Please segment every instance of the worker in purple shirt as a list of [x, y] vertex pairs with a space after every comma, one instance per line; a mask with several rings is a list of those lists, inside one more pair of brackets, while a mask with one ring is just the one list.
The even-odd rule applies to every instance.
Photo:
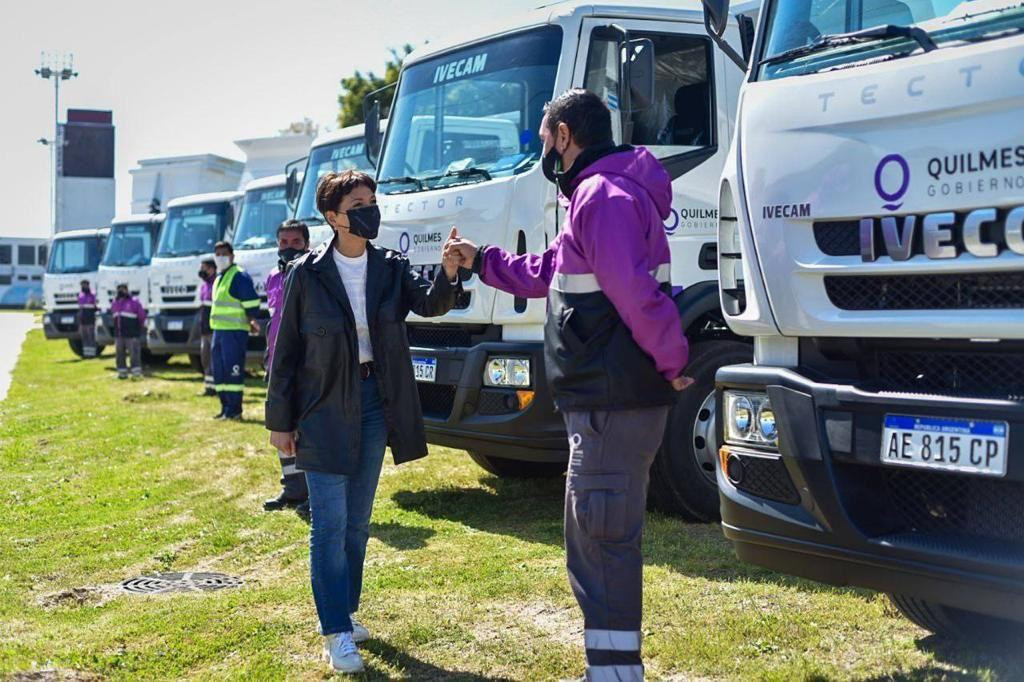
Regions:
[[97, 301], [95, 295], [92, 291], [88, 280], [81, 280], [80, 285], [80, 292], [77, 298], [77, 302], [79, 310], [79, 326], [82, 348], [82, 357], [87, 358], [95, 358], [97, 354], [96, 335], [95, 327], [96, 321]]
[[143, 331], [145, 327], [146, 313], [139, 300], [130, 294], [127, 284], [119, 283], [116, 290], [116, 296], [111, 306], [110, 311], [114, 324], [117, 375], [119, 379], [127, 379], [129, 375], [129, 368], [126, 360], [130, 359], [130, 371], [133, 380], [142, 379], [141, 347]]
[[[274, 349], [281, 320], [286, 272], [289, 262], [309, 251], [309, 229], [305, 223], [297, 220], [287, 220], [277, 228], [277, 239], [279, 260], [277, 269], [270, 274], [265, 285], [268, 307], [271, 315], [266, 332], [267, 343], [266, 364], [269, 383], [269, 371], [272, 364]], [[309, 519], [309, 509], [308, 492], [304, 472], [296, 469], [295, 456], [278, 451], [278, 456], [282, 471], [281, 485], [282, 489], [278, 496], [265, 501], [263, 506], [266, 511], [275, 511], [294, 506], [298, 514], [304, 518]]]
[[212, 350], [213, 331], [210, 325], [210, 316], [212, 307], [213, 287], [217, 272], [216, 264], [213, 259], [206, 259], [202, 261], [198, 275], [202, 281], [200, 292], [199, 330], [200, 336], [200, 355], [204, 378], [204, 389], [201, 395], [212, 397], [216, 396], [212, 366]]
[[546, 105], [540, 136], [544, 142], [543, 173], [557, 185], [565, 216], [563, 229], [543, 254], [514, 255], [494, 246], [480, 247], [455, 235], [445, 247], [445, 256], [457, 250], [463, 265], [479, 275], [483, 283], [522, 298], [547, 298], [545, 368], [558, 410], [563, 413], [569, 438], [570, 458], [567, 475], [564, 524], [569, 582], [583, 613], [588, 680], [640, 681], [645, 676], [641, 655], [641, 622], [643, 579], [642, 538], [650, 467], [660, 444], [675, 396], [694, 382], [683, 373], [688, 361], [688, 345], [671, 291], [669, 247], [662, 221], [669, 215], [672, 193], [669, 174], [646, 148], [614, 145], [610, 111], [598, 96], [586, 90], [570, 90]]

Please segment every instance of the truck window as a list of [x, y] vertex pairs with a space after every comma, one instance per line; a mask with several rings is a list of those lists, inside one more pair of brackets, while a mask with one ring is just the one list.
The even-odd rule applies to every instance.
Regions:
[[253, 189], [246, 193], [234, 239], [234, 249], [246, 250], [266, 248], [275, 244], [277, 227], [287, 219], [289, 212], [285, 195], [286, 191], [284, 187], [272, 187], [263, 189]]
[[[623, 143], [647, 146], [656, 157], [664, 159], [716, 144], [712, 68], [712, 52], [709, 40], [700, 36], [642, 32], [630, 32], [631, 37], [651, 39], [655, 48], [655, 90], [652, 105], [631, 115], [632, 133]], [[584, 86], [606, 100], [614, 111], [618, 108], [618, 35], [605, 29], [597, 29], [593, 32], [588, 55]]]
[[464, 47], [404, 67], [389, 119], [387, 138], [381, 159], [379, 175], [385, 193], [412, 190], [405, 177], [416, 177], [415, 188], [426, 189], [481, 182], [493, 177], [508, 176], [525, 171], [540, 159], [542, 146], [537, 133], [545, 103], [551, 99], [561, 51], [561, 28], [547, 26]]
[[232, 210], [227, 202], [169, 208], [165, 225], [161, 231], [156, 257], [178, 257], [212, 253], [215, 243], [223, 238], [232, 218]]
[[321, 177], [329, 172], [342, 172], [346, 170], [359, 170], [373, 175], [373, 169], [367, 160], [364, 141], [361, 138], [341, 141], [328, 145], [319, 146], [311, 150], [303, 178], [302, 187], [295, 214], [298, 220], [322, 222], [316, 207], [316, 188]]
[[81, 238], [69, 238], [56, 240], [53, 245], [53, 249], [47, 271], [51, 274], [66, 274], [94, 272], [99, 265], [101, 244], [99, 239], [95, 237], [83, 237]]
[[149, 264], [152, 256], [156, 227], [148, 223], [123, 224], [112, 227], [108, 237], [103, 259], [101, 264], [107, 266], [144, 266]]

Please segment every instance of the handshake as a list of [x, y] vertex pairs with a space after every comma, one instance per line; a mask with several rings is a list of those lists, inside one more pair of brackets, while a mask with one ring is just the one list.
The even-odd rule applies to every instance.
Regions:
[[459, 236], [457, 228], [453, 226], [443, 248], [442, 263], [445, 272], [449, 279], [454, 279], [458, 273], [459, 268], [472, 268], [479, 248], [473, 243]]

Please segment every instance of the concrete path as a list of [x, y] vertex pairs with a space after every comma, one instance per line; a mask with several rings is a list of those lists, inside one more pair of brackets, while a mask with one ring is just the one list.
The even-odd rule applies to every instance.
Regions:
[[11, 376], [25, 338], [28, 332], [35, 324], [35, 317], [32, 313], [9, 312], [0, 313], [0, 402], [6, 397], [11, 381]]

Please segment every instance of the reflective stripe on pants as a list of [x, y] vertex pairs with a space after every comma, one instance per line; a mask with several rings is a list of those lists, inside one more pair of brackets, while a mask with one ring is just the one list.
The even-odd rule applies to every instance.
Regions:
[[219, 396], [224, 414], [231, 416], [241, 414], [245, 363], [248, 335], [245, 331], [215, 330], [211, 349], [214, 383]]

